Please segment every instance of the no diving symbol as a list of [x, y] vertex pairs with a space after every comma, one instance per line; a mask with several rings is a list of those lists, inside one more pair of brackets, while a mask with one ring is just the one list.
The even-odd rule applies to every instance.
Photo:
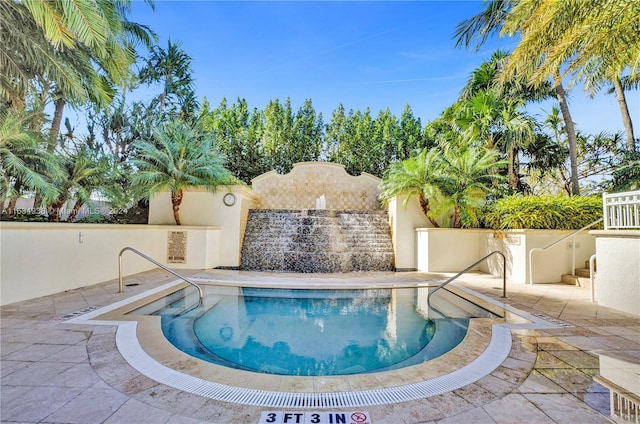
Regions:
[[361, 412], [355, 412], [351, 414], [351, 418], [353, 422], [358, 423], [365, 423], [367, 420], [367, 415]]

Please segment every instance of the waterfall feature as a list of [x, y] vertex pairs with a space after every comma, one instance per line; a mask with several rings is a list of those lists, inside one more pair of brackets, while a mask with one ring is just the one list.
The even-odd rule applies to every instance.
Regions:
[[272, 209], [251, 209], [249, 213], [242, 251], [241, 268], [247, 270], [276, 271], [311, 273], [321, 273], [363, 271], [394, 271], [394, 255], [386, 212], [368, 210], [344, 211], [321, 209], [292, 210]]

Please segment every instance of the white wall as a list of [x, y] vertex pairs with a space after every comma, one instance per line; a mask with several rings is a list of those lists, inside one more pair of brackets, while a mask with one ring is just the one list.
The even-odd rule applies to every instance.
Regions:
[[[511, 281], [521, 283], [529, 283], [529, 251], [534, 248], [543, 248], [571, 233], [571, 231], [531, 230], [517, 230], [501, 231], [474, 229], [416, 228], [418, 249], [418, 270], [428, 272], [458, 272], [493, 251], [500, 251], [506, 256], [507, 278]], [[533, 253], [534, 283], [549, 282], [559, 282], [562, 274], [571, 274], [572, 261], [571, 238], [546, 251]], [[576, 234], [576, 268], [583, 268], [584, 264], [595, 251], [595, 238], [587, 233]], [[475, 269], [497, 275], [502, 275], [502, 260], [497, 254], [485, 261]]]
[[635, 314], [640, 315], [640, 230], [609, 230], [607, 231], [593, 231], [589, 232], [596, 237], [596, 263], [597, 271], [595, 280], [596, 292], [596, 299], [598, 304]]
[[413, 197], [404, 205], [407, 196], [397, 196], [389, 201], [388, 208], [388, 216], [390, 224], [395, 257], [395, 268], [401, 270], [415, 270], [418, 268], [417, 259], [416, 238], [415, 227], [428, 227], [430, 224], [423, 212], [416, 197]]
[[[177, 269], [205, 269], [219, 265], [220, 230], [213, 227], [132, 225], [1, 222], [0, 230], [0, 304], [6, 304], [60, 292], [118, 278], [118, 255], [121, 249], [128, 246], [135, 248], [161, 263]], [[187, 264], [167, 264], [168, 231], [187, 231]], [[125, 252], [123, 256], [123, 274], [128, 275], [152, 269], [156, 266], [130, 252]]]
[[[260, 203], [260, 197], [247, 187], [241, 186], [233, 186], [229, 187], [222, 187], [214, 193], [196, 188], [184, 189], [184, 195], [180, 210], [180, 218], [183, 225], [202, 226], [214, 226], [220, 229], [220, 239], [224, 241], [224, 245], [219, 251], [219, 261], [218, 266], [233, 267], [238, 267], [240, 264], [242, 243], [249, 209], [258, 207]], [[160, 225], [171, 225], [175, 223], [169, 192], [163, 192], [151, 198], [149, 205], [149, 224]], [[235, 197], [235, 203], [230, 206], [225, 205], [223, 201], [224, 196], [231, 192]]]

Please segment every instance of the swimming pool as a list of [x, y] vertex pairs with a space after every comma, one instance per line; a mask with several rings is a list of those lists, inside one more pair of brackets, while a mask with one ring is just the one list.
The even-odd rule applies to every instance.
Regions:
[[183, 289], [130, 313], [161, 316], [162, 332], [169, 342], [181, 351], [199, 359], [215, 364], [240, 370], [279, 375], [306, 376], [335, 376], [387, 371], [419, 364], [441, 356], [457, 346], [466, 336], [471, 318], [496, 316], [484, 309], [444, 289], [427, 302], [428, 288], [342, 289], [294, 289], [216, 286], [206, 285], [203, 305], [199, 308], [192, 288]]

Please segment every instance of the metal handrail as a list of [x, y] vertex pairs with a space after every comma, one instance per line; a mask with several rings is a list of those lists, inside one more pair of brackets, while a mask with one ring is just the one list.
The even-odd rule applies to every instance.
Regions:
[[590, 257], [589, 261], [590, 281], [590, 298], [591, 302], [595, 302], [595, 266], [596, 254], [594, 254]]
[[575, 235], [603, 221], [605, 218], [601, 218], [565, 236], [543, 248], [532, 248], [529, 252], [529, 284], [533, 286], [533, 270], [532, 255], [534, 251], [543, 251], [555, 246], [556, 245], [569, 238], [574, 238], [574, 242], [572, 244], [572, 275], [575, 275]]
[[179, 278], [193, 286], [198, 290], [199, 298], [199, 305], [202, 305], [203, 300], [204, 296], [202, 288], [196, 283], [190, 280], [186, 277], [178, 273], [162, 264], [157, 261], [134, 248], [130, 247], [124, 247], [120, 252], [118, 256], [119, 285], [119, 289], [118, 293], [123, 293], [124, 291], [122, 269], [122, 256], [125, 251], [130, 251], [138, 255], [154, 264], [159, 267]]
[[506, 256], [502, 252], [498, 251], [492, 251], [492, 252], [483, 257], [448, 279], [443, 282], [430, 291], [427, 298], [427, 302], [428, 302], [432, 294], [443, 287], [456, 279], [474, 267], [483, 261], [496, 254], [501, 256], [503, 260], [503, 271], [502, 275], [503, 281], [503, 292], [502, 297], [506, 299]]

